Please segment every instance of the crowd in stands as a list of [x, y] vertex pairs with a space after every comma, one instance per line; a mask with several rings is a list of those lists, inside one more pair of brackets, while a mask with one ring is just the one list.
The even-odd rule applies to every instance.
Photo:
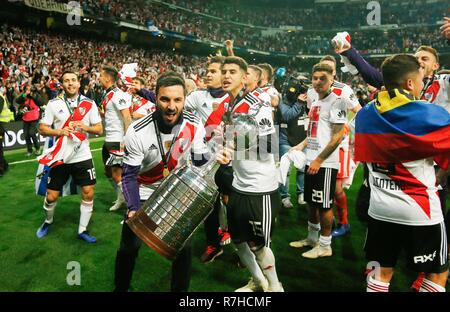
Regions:
[[[196, 14], [201, 13], [215, 17], [227, 22], [234, 22], [269, 28], [278, 28], [284, 26], [301, 26], [305, 29], [330, 29], [329, 25], [338, 28], [345, 28], [354, 29], [367, 24], [367, 15], [371, 10], [367, 8], [367, 2], [357, 2], [319, 3], [301, 8], [297, 8], [287, 4], [281, 7], [278, 6], [274, 8], [268, 5], [255, 5], [246, 1], [240, 1], [196, 0], [191, 1], [173, 0], [163, 0], [168, 4], [173, 4], [187, 9]], [[149, 19], [161, 22], [170, 20], [174, 22], [178, 19], [167, 7], [148, 0], [133, 0], [125, 2], [118, 0], [81, 0], [82, 7], [85, 12], [106, 17], [133, 20], [142, 23]], [[381, 18], [381, 23], [402, 25], [409, 24], [436, 24], [449, 10], [448, 2], [441, 0], [431, 3], [425, 0], [399, 1], [380, 0]], [[176, 15], [180, 15], [181, 11], [177, 10]], [[137, 10], [128, 10], [133, 7]]]
[[34, 92], [38, 92], [44, 104], [57, 93], [59, 87], [57, 79], [66, 69], [80, 70], [82, 88], [82, 92], [99, 102], [101, 101], [102, 91], [98, 83], [98, 78], [100, 70], [103, 65], [114, 65], [120, 69], [123, 64], [136, 62], [140, 65], [138, 74], [146, 80], [149, 88], [153, 87], [158, 74], [170, 70], [185, 74], [189, 76], [203, 74], [203, 66], [206, 59], [194, 56], [186, 56], [172, 52], [139, 49], [119, 43], [105, 42], [74, 37], [67, 35], [40, 33], [30, 29], [11, 27], [5, 24], [1, 25], [0, 40], [0, 92], [6, 95], [9, 103], [13, 104], [16, 98], [24, 91], [26, 86], [32, 86]]
[[[118, 0], [82, 0], [81, 5], [86, 14], [98, 17], [133, 21], [143, 25], [150, 20], [160, 29], [181, 33], [207, 41], [222, 42], [228, 39], [234, 39], [236, 47], [241, 47], [263, 51], [280, 52], [291, 54], [321, 54], [329, 52], [329, 38], [333, 36], [335, 29], [348, 30], [367, 24], [366, 18], [369, 11], [365, 7], [366, 3], [352, 3], [318, 4], [313, 8], [292, 9], [288, 7], [273, 9], [266, 6], [249, 6], [243, 1], [236, 1], [239, 5], [230, 5], [226, 2], [199, 0], [192, 1], [170, 0], [170, 3], [187, 8], [189, 11], [172, 8], [155, 2], [140, 0], [131, 0], [126, 2]], [[376, 30], [364, 31], [358, 30], [353, 36], [355, 44], [363, 54], [379, 54], [409, 52], [421, 45], [431, 45], [439, 50], [445, 48], [445, 44], [442, 40], [435, 24], [442, 19], [450, 8], [444, 0], [431, 4], [423, 0], [415, 0], [414, 4], [401, 2], [381, 1], [381, 24], [388, 24], [427, 24], [432, 26], [418, 26], [384, 31]], [[317, 31], [283, 31], [268, 33], [263, 29], [229, 23], [233, 21], [267, 27], [279, 27], [284, 25], [299, 26]], [[204, 13], [220, 18], [216, 20], [197, 13]], [[333, 28], [328, 32], [322, 30]]]

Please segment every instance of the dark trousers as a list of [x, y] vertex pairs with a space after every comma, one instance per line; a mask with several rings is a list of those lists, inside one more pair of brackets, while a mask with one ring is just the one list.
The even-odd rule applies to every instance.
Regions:
[[450, 237], [450, 209], [446, 209], [447, 189], [448, 185], [447, 183], [444, 185], [441, 184], [443, 188], [443, 190], [439, 190], [438, 192], [440, 199], [441, 203], [441, 207], [444, 217], [445, 224], [447, 237]]
[[38, 151], [40, 147], [38, 139], [37, 130], [37, 121], [38, 123], [37, 119], [36, 121], [27, 122], [23, 121], [23, 130], [28, 152], [31, 153], [33, 144], [37, 152]]
[[[218, 230], [220, 226], [219, 217], [221, 206], [221, 199], [219, 195], [214, 205], [214, 208], [211, 214], [205, 219], [204, 225], [206, 240], [208, 246], [220, 247], [221, 236], [218, 235]], [[217, 171], [214, 178], [217, 186], [220, 193], [225, 195], [229, 195], [232, 189], [233, 175], [233, 170], [231, 166], [221, 165]]]
[[216, 201], [215, 201], [213, 210], [209, 216], [205, 219], [204, 226], [205, 233], [206, 237], [206, 241], [208, 246], [220, 247], [220, 242], [221, 238], [218, 234], [218, 230], [220, 226], [219, 221], [219, 215], [221, 207], [221, 200], [220, 196], [218, 196]]
[[3, 146], [4, 138], [6, 134], [6, 132], [3, 126], [3, 123], [0, 123], [0, 174], [4, 174], [6, 172], [8, 168], [8, 164], [5, 159], [4, 157]]
[[[124, 221], [122, 229], [121, 240], [119, 249], [117, 252], [115, 264], [115, 292], [126, 292], [129, 290], [137, 256], [142, 242], [134, 233]], [[184, 248], [180, 252], [172, 264], [171, 289], [172, 292], [184, 292], [188, 291], [191, 273], [191, 261], [192, 257], [191, 242], [189, 239]]]

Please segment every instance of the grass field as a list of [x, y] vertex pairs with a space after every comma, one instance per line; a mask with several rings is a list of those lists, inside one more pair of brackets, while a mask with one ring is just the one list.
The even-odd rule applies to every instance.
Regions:
[[[0, 181], [0, 231], [1, 235], [0, 254], [0, 291], [111, 291], [113, 287], [113, 278], [115, 255], [119, 242], [123, 210], [115, 213], [107, 211], [115, 198], [112, 188], [104, 176], [100, 150], [93, 152], [97, 175], [97, 182], [94, 206], [94, 212], [90, 225], [90, 232], [99, 239], [97, 243], [91, 245], [76, 239], [79, 217], [79, 196], [66, 197], [59, 200], [56, 209], [54, 224], [48, 235], [42, 239], [37, 239], [35, 232], [43, 221], [44, 216], [42, 208], [43, 197], [35, 196], [34, 183], [37, 162], [28, 162], [11, 165], [9, 171]], [[365, 225], [357, 220], [354, 208], [355, 197], [361, 181], [361, 171], [358, 169], [353, 187], [347, 192], [351, 233], [343, 238], [334, 239], [332, 244], [334, 255], [330, 257], [313, 260], [302, 258], [300, 250], [289, 247], [289, 242], [307, 236], [307, 208], [297, 206], [293, 209], [280, 211], [277, 222], [272, 245], [276, 259], [276, 265], [279, 277], [286, 292], [323, 291], [365, 291], [364, 271], [366, 263], [362, 249], [365, 235]], [[193, 265], [190, 291], [231, 291], [247, 283], [249, 276], [248, 270], [238, 268], [232, 245], [225, 246], [225, 253], [212, 263], [204, 265], [199, 259], [205, 245], [203, 227], [194, 234], [193, 247]], [[170, 278], [170, 262], [143, 244], [136, 266], [132, 283], [134, 291], [168, 291]], [[407, 271], [401, 263], [391, 284], [391, 291], [409, 291], [409, 287], [416, 274]], [[66, 265], [71, 261], [78, 261], [81, 266], [81, 286], [69, 286], [65, 280], [69, 272]], [[27, 159], [24, 150], [6, 152], [6, 157], [9, 163]], [[91, 149], [100, 149], [103, 142], [98, 140], [91, 143]]]

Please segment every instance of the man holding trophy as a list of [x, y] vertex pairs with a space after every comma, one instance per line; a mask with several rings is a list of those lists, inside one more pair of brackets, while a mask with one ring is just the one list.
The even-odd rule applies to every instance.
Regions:
[[[199, 166], [205, 164], [208, 158], [208, 150], [205, 144], [205, 129], [200, 119], [192, 114], [183, 110], [186, 93], [185, 83], [182, 76], [173, 72], [166, 72], [158, 78], [156, 87], [157, 107], [154, 112], [141, 119], [136, 121], [129, 127], [125, 137], [125, 150], [122, 181], [124, 197], [128, 208], [126, 219], [131, 218], [158, 187], [163, 179], [167, 177], [170, 172], [186, 161], [185, 156], [190, 154], [194, 165]], [[124, 222], [119, 249], [116, 256], [115, 275], [115, 291], [129, 291], [133, 270], [140, 246], [142, 242], [131, 229], [128, 224]], [[172, 265], [171, 291], [188, 291], [190, 279], [191, 257], [191, 248], [189, 240], [178, 254]], [[219, 162], [227, 162], [226, 157], [217, 156]]]

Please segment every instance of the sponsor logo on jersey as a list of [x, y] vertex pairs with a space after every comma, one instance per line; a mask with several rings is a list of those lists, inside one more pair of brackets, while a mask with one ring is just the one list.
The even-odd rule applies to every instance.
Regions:
[[273, 125], [272, 124], [270, 120], [266, 118], [263, 118], [259, 123], [259, 125], [263, 128], [267, 128], [265, 127], [269, 128]]

